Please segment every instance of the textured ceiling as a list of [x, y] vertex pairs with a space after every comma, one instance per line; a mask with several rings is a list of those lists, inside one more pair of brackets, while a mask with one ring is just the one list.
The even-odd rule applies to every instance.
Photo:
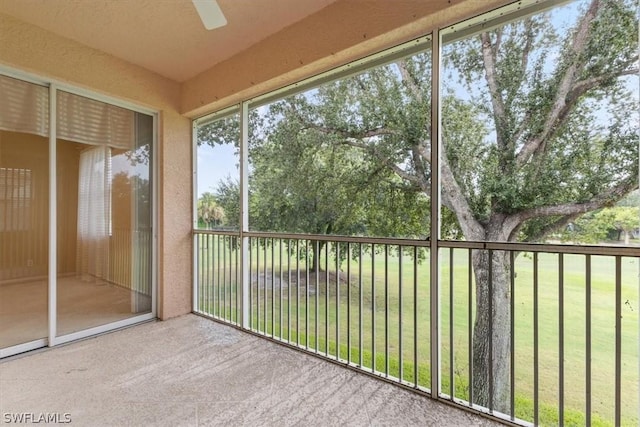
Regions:
[[0, 12], [133, 63], [176, 81], [183, 82], [242, 51], [280, 30], [313, 14], [337, 0], [217, 0], [228, 22], [227, 26], [208, 31], [204, 28], [191, 0], [0, 0]]

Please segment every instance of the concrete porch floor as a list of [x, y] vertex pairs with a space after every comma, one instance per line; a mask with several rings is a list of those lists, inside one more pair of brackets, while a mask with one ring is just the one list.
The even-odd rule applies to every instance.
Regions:
[[120, 426], [291, 425], [490, 426], [498, 424], [489, 420], [434, 401], [406, 390], [194, 315], [187, 315], [167, 321], [149, 323], [63, 346], [33, 353], [0, 362], [0, 425], [6, 422], [6, 414], [33, 413], [49, 413], [70, 414], [72, 426]]

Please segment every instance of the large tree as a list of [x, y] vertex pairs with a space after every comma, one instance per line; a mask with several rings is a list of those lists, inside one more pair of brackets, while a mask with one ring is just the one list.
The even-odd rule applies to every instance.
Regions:
[[[590, 0], [568, 7], [579, 14], [570, 29], [559, 31], [559, 22], [566, 18], [545, 12], [447, 45], [443, 51], [442, 130], [440, 172], [445, 238], [460, 237], [470, 241], [539, 242], [585, 213], [611, 205], [638, 187], [637, 46], [638, 23], [633, 0]], [[379, 176], [394, 175], [408, 192], [421, 192], [424, 198], [430, 194], [431, 182], [431, 59], [428, 51], [278, 102], [275, 117], [258, 137], [289, 135], [278, 140], [284, 151], [265, 156], [260, 162], [287, 169], [281, 154], [290, 152], [303, 136], [310, 153], [338, 151], [347, 158], [360, 158], [356, 171], [387, 171]], [[471, 254], [476, 286], [476, 316], [473, 335], [473, 402], [487, 406], [491, 398], [495, 409], [508, 412], [510, 357], [510, 265], [508, 252], [494, 251], [491, 260], [487, 251], [476, 250]], [[310, 192], [312, 187], [335, 188], [336, 200], [343, 200], [332, 177], [344, 173], [315, 165], [310, 179], [302, 187]], [[362, 195], [380, 183], [373, 175], [362, 184]], [[313, 228], [300, 231], [318, 232]]]
[[[637, 74], [637, 20], [632, 2], [594, 0], [583, 4], [574, 28], [559, 35], [551, 14], [542, 14], [448, 45], [444, 51], [446, 89], [442, 101], [442, 155], [440, 163], [442, 205], [454, 215], [464, 239], [475, 241], [538, 241], [586, 212], [611, 204], [638, 186], [638, 157], [637, 118], [629, 119], [638, 108], [636, 100], [630, 98], [630, 88], [623, 76]], [[399, 178], [429, 194], [431, 184], [430, 55], [422, 54], [323, 87], [311, 95], [287, 99], [283, 114], [287, 121], [295, 121], [303, 128], [325, 136], [325, 143], [348, 146], [364, 154], [366, 160], [395, 173]], [[488, 251], [474, 251], [472, 260], [476, 284], [477, 312], [474, 327], [474, 402], [487, 406], [491, 387], [495, 409], [508, 410], [510, 345], [508, 329], [510, 324], [509, 253], [495, 250], [490, 261]]]

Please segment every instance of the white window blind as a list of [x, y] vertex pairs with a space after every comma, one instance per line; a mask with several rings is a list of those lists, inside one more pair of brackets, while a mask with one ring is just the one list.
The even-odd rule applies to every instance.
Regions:
[[57, 91], [57, 138], [92, 145], [100, 145], [130, 150], [134, 145], [135, 130], [134, 121], [135, 115], [133, 111], [62, 91]]
[[[57, 91], [57, 138], [92, 145], [101, 145], [128, 150], [134, 148], [135, 113], [129, 110], [63, 91]], [[0, 130], [28, 133], [47, 137], [49, 132], [49, 88], [5, 76], [0, 75]]]
[[49, 132], [49, 92], [48, 88], [9, 77], [0, 75], [0, 130], [28, 133], [47, 137]]
[[31, 206], [32, 192], [32, 171], [29, 169], [21, 169], [0, 167], [0, 231], [13, 231], [28, 230], [30, 223]]

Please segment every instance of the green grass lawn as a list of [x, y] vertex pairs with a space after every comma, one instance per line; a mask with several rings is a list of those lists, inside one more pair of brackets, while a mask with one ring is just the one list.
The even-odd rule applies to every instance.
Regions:
[[[428, 259], [416, 265], [415, 276], [413, 259], [408, 252], [400, 257], [395, 253], [365, 253], [361, 261], [352, 259], [341, 263], [338, 282], [333, 254], [321, 258], [322, 267], [331, 273], [309, 273], [308, 288], [305, 258], [297, 260], [276, 246], [275, 250], [254, 247], [252, 255], [252, 328], [333, 356], [339, 351], [340, 357], [393, 377], [430, 388], [430, 292]], [[475, 316], [474, 298], [469, 296], [468, 251], [443, 249], [441, 253], [440, 296], [441, 392], [468, 400], [469, 368], [469, 306]], [[615, 321], [614, 257], [592, 256], [591, 344], [592, 348], [592, 424], [613, 426]], [[585, 255], [564, 255], [564, 325], [565, 425], [581, 425], [585, 424], [586, 327]], [[558, 424], [559, 350], [558, 255], [540, 254], [538, 275], [539, 387], [541, 425]], [[533, 420], [534, 367], [533, 362], [533, 260], [531, 254], [520, 254], [516, 261], [515, 303], [515, 411], [518, 418]], [[623, 425], [638, 425], [638, 298], [639, 274], [638, 259], [623, 258], [622, 374], [622, 405]], [[201, 311], [236, 321], [236, 263], [227, 246], [212, 244], [207, 251], [201, 250], [199, 271]], [[284, 282], [289, 283], [289, 267], [292, 275], [291, 286], [278, 287], [281, 273]], [[450, 305], [451, 277], [453, 277], [453, 311]], [[216, 259], [225, 264], [226, 269], [216, 268]], [[220, 287], [209, 287], [212, 282], [226, 283]], [[451, 276], [449, 258], [453, 254], [453, 271]], [[297, 287], [297, 267], [302, 274]], [[454, 328], [450, 340], [450, 324]]]

